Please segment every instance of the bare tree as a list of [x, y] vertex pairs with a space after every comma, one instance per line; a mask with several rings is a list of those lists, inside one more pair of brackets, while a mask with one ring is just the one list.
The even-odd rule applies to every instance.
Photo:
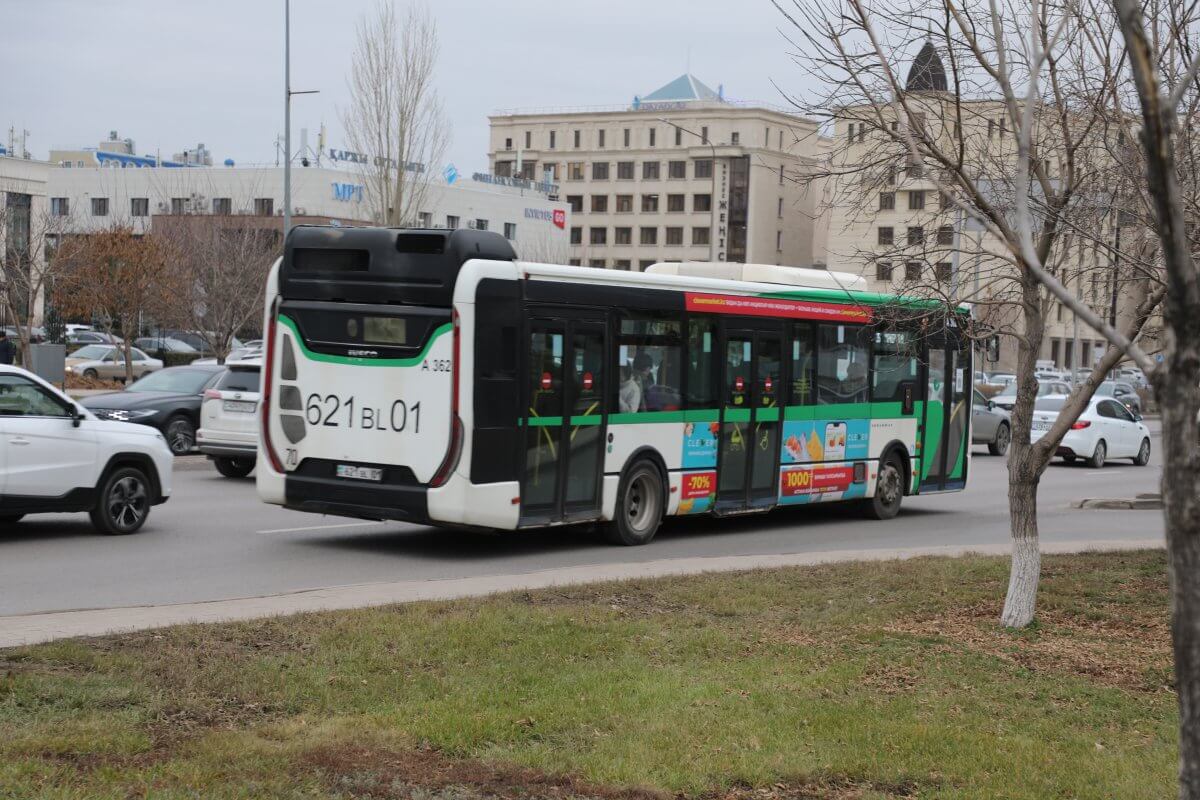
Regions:
[[434, 83], [439, 46], [436, 24], [428, 8], [414, 3], [399, 17], [391, 0], [379, 0], [378, 5], [359, 20], [349, 82], [351, 101], [341, 118], [351, 147], [367, 160], [359, 164], [375, 220], [386, 225], [414, 225], [425, 205], [431, 173], [442, 158], [449, 140], [449, 125]]
[[[1001, 623], [1020, 628], [1034, 619], [1040, 564], [1036, 494], [1040, 478], [1063, 437], [1122, 352], [1111, 347], [1073, 392], [1051, 430], [1033, 443], [1031, 429], [1037, 390], [1035, 370], [1050, 309], [1071, 294], [1071, 308], [1088, 306], [1070, 293], [1101, 273], [1107, 285], [1125, 281], [1131, 298], [1120, 333], [1093, 311], [1082, 320], [1126, 342], [1138, 337], [1165, 293], [1160, 275], [1132, 235], [1118, 248], [1109, 234], [1122, 224], [1127, 180], [1108, 146], [1108, 101], [1115, 89], [1111, 76], [1095, 67], [1095, 54], [1070, 3], [1021, 6], [924, 0], [877, 5], [855, 0], [775, 0], [794, 27], [796, 58], [822, 85], [812, 100], [793, 99], [805, 112], [824, 116], [837, 133], [826, 173], [835, 207], [867, 202], [894, 203], [898, 189], [938, 198], [947, 272], [931, 294], [947, 303], [970, 302], [991, 327], [1016, 341], [1017, 389], [1008, 466], [1013, 565]], [[905, 265], [927, 261], [930, 244], [919, 226], [895, 243], [895, 254]], [[875, 263], [891, 254], [874, 249], [858, 255]], [[970, 261], [974, 280], [962, 282], [962, 260]], [[918, 275], [906, 289], [931, 286]], [[973, 243], [968, 221], [980, 231]], [[909, 62], [908, 80], [900, 78]]]
[[159, 319], [199, 334], [221, 364], [231, 351], [233, 339], [251, 325], [256, 325], [261, 314], [267, 272], [282, 248], [279, 233], [272, 225], [255, 225], [252, 218], [223, 219], [218, 217], [196, 215], [161, 221], [153, 235], [169, 251], [169, 285], [174, 289]]

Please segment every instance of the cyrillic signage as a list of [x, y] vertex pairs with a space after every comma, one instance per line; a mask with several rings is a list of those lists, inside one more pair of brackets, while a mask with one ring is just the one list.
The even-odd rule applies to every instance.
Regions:
[[871, 308], [858, 305], [730, 295], [721, 295], [689, 292], [685, 294], [686, 309], [690, 311], [748, 316], [777, 317], [851, 323], [866, 323], [872, 320]]

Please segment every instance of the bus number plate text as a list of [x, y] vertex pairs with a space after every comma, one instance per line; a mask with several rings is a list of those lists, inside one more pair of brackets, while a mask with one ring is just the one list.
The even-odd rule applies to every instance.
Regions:
[[323, 395], [314, 392], [306, 399], [305, 414], [307, 423], [312, 426], [357, 428], [369, 430], [390, 431], [400, 433], [410, 430], [419, 434], [420, 402], [409, 405], [403, 400], [396, 400], [388, 406], [377, 406], [359, 403], [353, 395], [344, 397], [333, 394]]

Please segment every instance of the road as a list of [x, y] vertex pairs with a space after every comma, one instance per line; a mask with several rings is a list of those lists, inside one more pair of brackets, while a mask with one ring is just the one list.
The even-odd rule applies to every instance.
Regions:
[[[0, 616], [62, 610], [181, 603], [268, 595], [308, 589], [388, 581], [458, 578], [532, 572], [553, 568], [703, 556], [748, 555], [960, 545], [1001, 544], [1009, 540], [1004, 462], [976, 448], [968, 490], [953, 494], [907, 498], [901, 517], [889, 522], [868, 522], [836, 506], [787, 509], [767, 515], [723, 520], [685, 519], [668, 521], [652, 545], [640, 548], [612, 547], [580, 528], [490, 535], [395, 523], [379, 524], [288, 511], [258, 502], [253, 482], [224, 479], [206, 465], [176, 471], [172, 500], [154, 510], [144, 530], [130, 537], [96, 536], [84, 515], [50, 515], [30, 518], [0, 534]], [[1155, 456], [1147, 468], [1116, 462], [1099, 471], [1054, 463], [1043, 478], [1039, 499], [1041, 536], [1052, 541], [1147, 538], [1164, 534], [1159, 511], [1073, 510], [1070, 503], [1091, 497], [1131, 497], [1136, 493], [1157, 491], [1161, 464]], [[1154, 422], [1156, 452], [1160, 443]]]

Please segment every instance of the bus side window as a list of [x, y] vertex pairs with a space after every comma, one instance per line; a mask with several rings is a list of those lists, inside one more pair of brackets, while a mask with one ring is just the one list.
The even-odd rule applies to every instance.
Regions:
[[909, 332], [880, 330], [875, 333], [875, 346], [873, 356], [871, 402], [903, 402], [905, 383], [914, 387], [911, 391], [915, 394], [918, 377], [918, 362], [915, 345]]
[[807, 323], [796, 323], [791, 326], [791, 346], [790, 397], [786, 403], [795, 406], [812, 405], [815, 401], [813, 390], [813, 372], [815, 357], [812, 326]]
[[832, 324], [820, 324], [818, 328], [818, 350], [816, 383], [818, 404], [862, 403], [867, 401], [869, 396], [868, 376], [869, 329], [859, 326]]
[[682, 325], [678, 318], [668, 318], [663, 315], [643, 314], [631, 314], [621, 319], [618, 341], [618, 412], [632, 413], [681, 410], [683, 406], [682, 387]]
[[688, 325], [688, 342], [687, 407], [691, 409], [715, 408], [717, 404], [715, 383], [717, 374], [719, 354], [716, 347], [717, 336], [715, 319], [700, 317], [690, 317]]

